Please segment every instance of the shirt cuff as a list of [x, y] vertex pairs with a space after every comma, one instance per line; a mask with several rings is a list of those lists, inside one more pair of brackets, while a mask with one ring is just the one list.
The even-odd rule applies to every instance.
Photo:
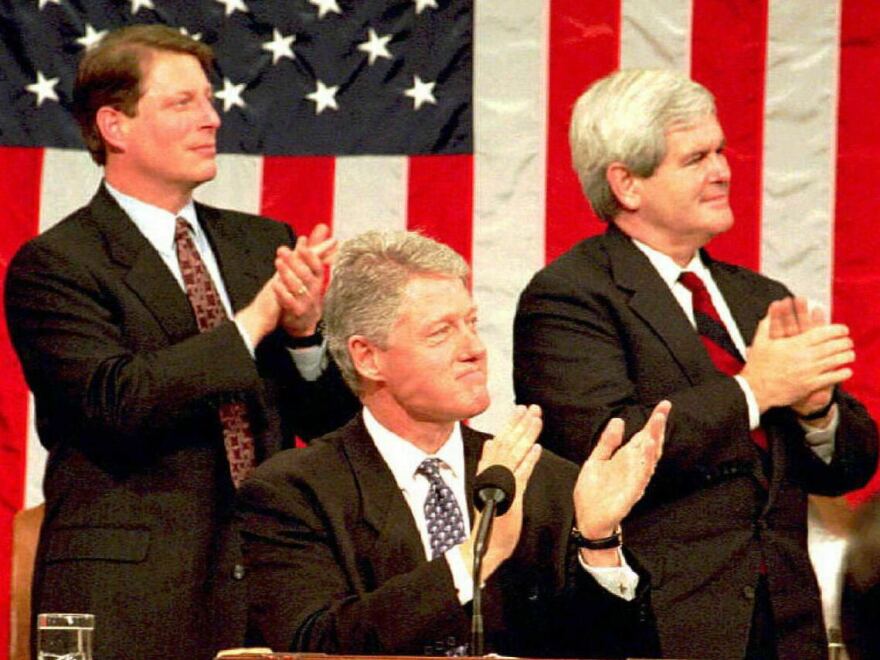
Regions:
[[303, 379], [310, 382], [316, 381], [326, 369], [328, 360], [327, 355], [327, 343], [325, 339], [320, 345], [301, 348], [288, 348], [288, 351]]
[[255, 349], [252, 342], [245, 329], [238, 319], [233, 319], [233, 320], [244, 343], [252, 359], [256, 359], [255, 356]]
[[747, 405], [749, 421], [749, 429], [754, 430], [760, 426], [760, 410], [755, 396], [750, 386], [744, 377], [738, 375], [732, 376], [739, 385], [745, 396]]
[[631, 601], [635, 598], [639, 580], [639, 576], [628, 564], [620, 548], [617, 549], [620, 560], [620, 566], [612, 567], [595, 567], [586, 563], [578, 552], [578, 559], [583, 569], [587, 571], [597, 582], [603, 588], [626, 601]]
[[473, 599], [473, 578], [470, 571], [467, 567], [461, 554], [459, 546], [454, 546], [443, 555], [449, 566], [460, 604], [464, 605]]
[[830, 422], [826, 428], [819, 428], [812, 426], [807, 421], [799, 420], [800, 425], [805, 432], [805, 440], [807, 444], [816, 455], [825, 463], [830, 464], [833, 458], [836, 432], [839, 425], [839, 417], [838, 404], [833, 404], [831, 411], [832, 417]]

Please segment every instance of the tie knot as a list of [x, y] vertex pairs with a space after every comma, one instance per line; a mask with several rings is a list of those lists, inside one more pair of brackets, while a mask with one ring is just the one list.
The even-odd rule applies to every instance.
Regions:
[[706, 288], [704, 283], [700, 277], [695, 273], [691, 271], [682, 271], [679, 277], [681, 284], [691, 291], [692, 294], [696, 294], [706, 292]]
[[175, 221], [175, 241], [179, 242], [188, 238], [192, 229], [190, 224], [184, 217], [177, 217]]
[[425, 475], [429, 480], [433, 481], [440, 478], [440, 464], [441, 462], [439, 458], [428, 458], [423, 461], [416, 470], [417, 473]]

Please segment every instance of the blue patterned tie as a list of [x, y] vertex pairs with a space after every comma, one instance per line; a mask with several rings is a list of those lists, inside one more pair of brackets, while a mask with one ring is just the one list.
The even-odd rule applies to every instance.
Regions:
[[453, 492], [443, 480], [440, 475], [439, 469], [440, 459], [436, 458], [428, 458], [421, 463], [416, 472], [425, 476], [431, 485], [424, 504], [424, 512], [430, 539], [433, 559], [439, 557], [452, 547], [462, 542], [466, 539], [462, 514]]

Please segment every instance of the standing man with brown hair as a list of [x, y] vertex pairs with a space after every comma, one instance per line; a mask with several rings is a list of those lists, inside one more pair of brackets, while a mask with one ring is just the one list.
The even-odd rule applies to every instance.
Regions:
[[320, 319], [325, 255], [333, 246], [324, 228], [297, 240], [287, 226], [265, 219], [193, 203], [192, 190], [216, 174], [216, 135], [219, 123], [210, 82], [211, 49], [165, 26], [141, 25], [112, 32], [81, 61], [74, 89], [74, 111], [94, 160], [104, 166], [104, 182], [90, 203], [23, 247], [11, 264], [6, 285], [6, 306], [11, 335], [35, 398], [38, 432], [49, 453], [44, 483], [46, 511], [35, 571], [33, 611], [87, 611], [96, 614], [95, 653], [96, 658], [203, 658], [242, 639], [244, 624], [243, 568], [232, 513], [236, 487], [256, 464], [293, 440], [295, 434], [308, 438], [335, 428], [353, 414], [354, 402], [333, 365], [325, 366], [317, 324]]
[[533, 278], [521, 297], [515, 322], [514, 373], [517, 398], [543, 406], [546, 422], [542, 443], [572, 460], [584, 459], [610, 417], [620, 416], [636, 429], [659, 399], [672, 401], [666, 449], [648, 492], [623, 525], [628, 544], [643, 558], [652, 576], [654, 601], [663, 655], [675, 657], [826, 659], [827, 651], [818, 587], [806, 549], [807, 493], [838, 495], [865, 484], [875, 469], [878, 431], [862, 405], [838, 387], [851, 376], [855, 353], [845, 325], [829, 323], [779, 283], [745, 269], [713, 260], [703, 246], [734, 223], [728, 197], [731, 174], [725, 154], [725, 139], [710, 91], [673, 71], [623, 70], [597, 81], [577, 100], [570, 129], [573, 163], [595, 213], [610, 224], [605, 234], [579, 243]]

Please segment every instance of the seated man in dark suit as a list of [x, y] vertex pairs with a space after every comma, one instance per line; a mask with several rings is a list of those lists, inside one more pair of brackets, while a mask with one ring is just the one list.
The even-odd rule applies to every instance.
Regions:
[[342, 245], [325, 302], [325, 335], [344, 376], [365, 405], [361, 416], [303, 450], [279, 453], [256, 470], [239, 492], [252, 629], [257, 640], [278, 649], [340, 653], [435, 654], [460, 653], [468, 648], [474, 538], [469, 494], [476, 474], [497, 463], [513, 471], [517, 490], [511, 509], [496, 520], [481, 572], [487, 650], [505, 654], [575, 657], [651, 654], [655, 649], [646, 578], [634, 572], [620, 550], [618, 524], [642, 494], [660, 454], [669, 404], [662, 401], [632, 442], [619, 449], [624, 427], [620, 420], [611, 420], [596, 450], [580, 469], [534, 444], [542, 425], [540, 408], [520, 406], [494, 439], [460, 423], [488, 408], [486, 352], [476, 331], [476, 311], [467, 287], [468, 267], [455, 251], [418, 234], [369, 232]]

